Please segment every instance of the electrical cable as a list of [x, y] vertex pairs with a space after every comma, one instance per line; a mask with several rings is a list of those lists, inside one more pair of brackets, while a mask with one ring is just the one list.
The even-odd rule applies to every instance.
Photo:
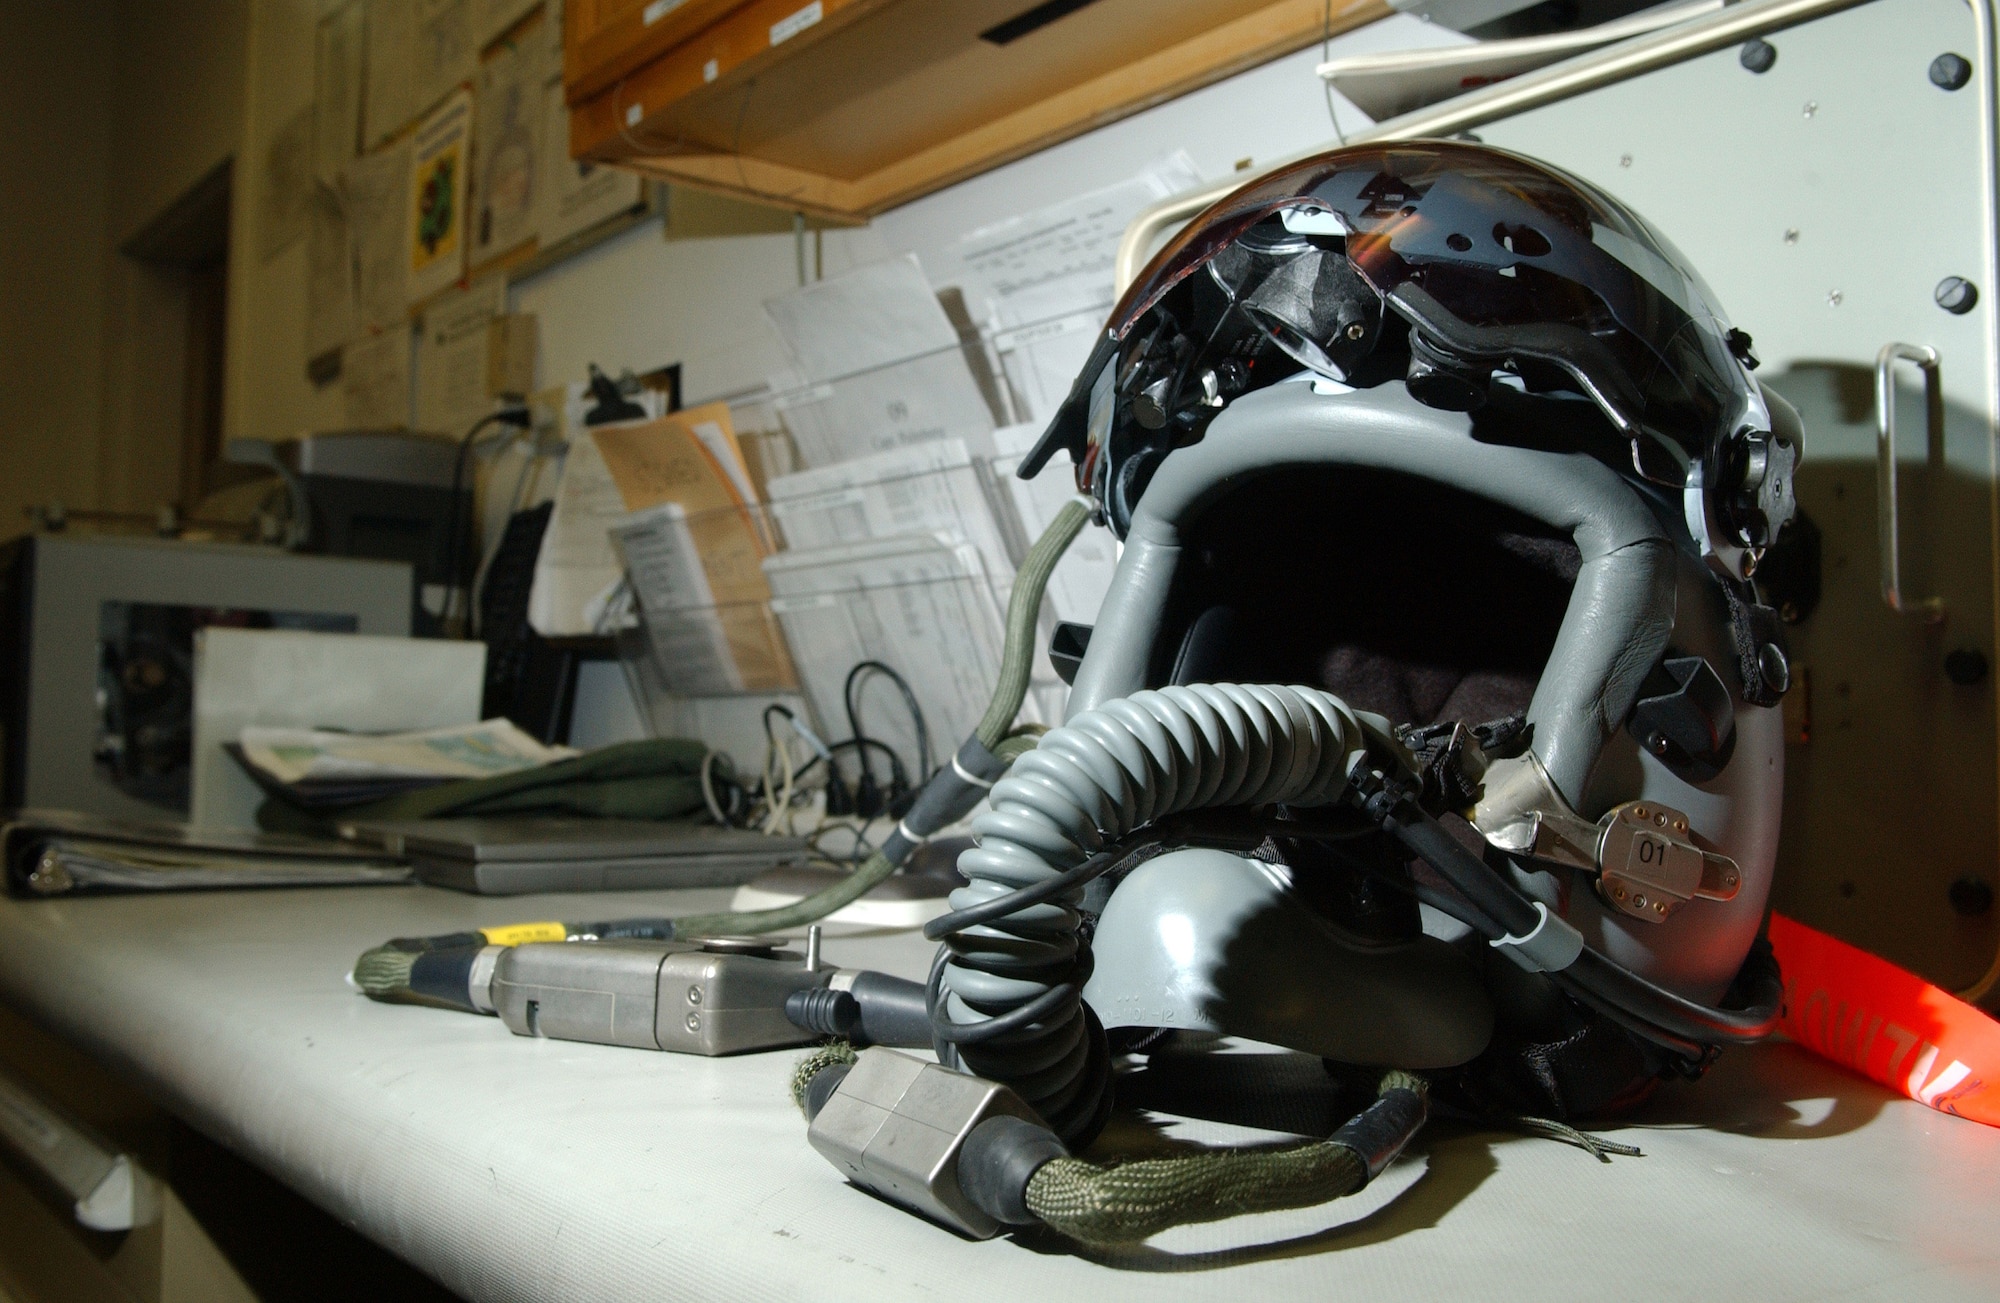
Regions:
[[[1715, 1009], [1680, 997], [1584, 945], [1569, 966], [1551, 974], [1558, 985], [1636, 1032], [1684, 1056], [1692, 1045], [1697, 1061], [1704, 1056], [1703, 1045], [1755, 1043], [1771, 1035], [1782, 1013], [1783, 993], [1778, 971], [1765, 950], [1754, 946], [1739, 977], [1750, 1004], [1740, 1010]], [[1524, 894], [1451, 837], [1449, 831], [1405, 794], [1390, 786], [1369, 797], [1368, 808], [1382, 826], [1462, 893], [1484, 918], [1461, 918], [1492, 940], [1529, 936], [1544, 920], [1544, 915]]]
[[1077, 497], [1064, 505], [1021, 565], [1010, 599], [1001, 671], [979, 731], [962, 746], [951, 765], [939, 768], [885, 842], [843, 880], [789, 905], [765, 910], [603, 921], [529, 923], [435, 936], [396, 938], [361, 955], [353, 971], [355, 984], [373, 999], [397, 1001], [413, 998], [408, 982], [412, 961], [426, 951], [510, 943], [512, 937], [623, 938], [661, 940], [699, 936], [752, 935], [782, 931], [819, 921], [856, 900], [888, 878], [924, 839], [968, 814], [1007, 767], [994, 751], [1006, 738], [1025, 699], [1034, 652], [1037, 622], [1050, 573], [1091, 516], [1089, 502]]
[[711, 747], [705, 753], [699, 769], [699, 782], [704, 802], [711, 816], [717, 824], [725, 827], [732, 826], [716, 796], [713, 784], [712, 771], [715, 760], [720, 753]]
[[[460, 532], [471, 525], [462, 518], [461, 498], [467, 461], [475, 439], [486, 427], [497, 422], [504, 422], [526, 429], [532, 420], [528, 407], [512, 406], [489, 413], [475, 421], [460, 440], [454, 463], [450, 509], [447, 516], [446, 593], [441, 620], [449, 621], [455, 613], [455, 599], [462, 562]], [[468, 620], [470, 604], [468, 591]]]
[[898, 689], [912, 720], [918, 753], [917, 782], [926, 781], [934, 770], [926, 719], [910, 685], [903, 675], [882, 661], [870, 659], [859, 662], [850, 670], [843, 687], [843, 697], [851, 732], [856, 739], [863, 736], [858, 719], [859, 711], [856, 691], [857, 679], [865, 690], [866, 680], [860, 677], [867, 673], [877, 673], [889, 678]]

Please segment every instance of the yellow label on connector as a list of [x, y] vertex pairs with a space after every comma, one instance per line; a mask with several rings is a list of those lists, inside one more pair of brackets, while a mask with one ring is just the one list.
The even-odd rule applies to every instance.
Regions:
[[567, 940], [567, 929], [561, 921], [536, 922], [481, 928], [480, 932], [489, 944], [508, 946], [541, 942], [559, 942]]

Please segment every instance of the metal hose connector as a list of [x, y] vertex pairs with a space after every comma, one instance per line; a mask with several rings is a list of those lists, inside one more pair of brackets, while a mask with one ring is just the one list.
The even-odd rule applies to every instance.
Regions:
[[[970, 882], [949, 898], [954, 912], [996, 900], [1081, 864], [1106, 844], [1162, 817], [1195, 809], [1280, 803], [1296, 806], [1330, 805], [1347, 793], [1350, 775], [1363, 758], [1371, 730], [1337, 697], [1315, 688], [1272, 685], [1193, 685], [1142, 691], [1083, 713], [1049, 733], [992, 788], [989, 810], [972, 822], [979, 845], [961, 854], [957, 867]], [[1110, 1106], [1109, 1058], [1102, 1028], [1080, 998], [1091, 965], [1074, 891], [946, 936], [932, 984], [931, 1012], [941, 1050], [968, 1071], [1013, 1087], [1068, 1143], [1083, 1144], [1101, 1127]]]

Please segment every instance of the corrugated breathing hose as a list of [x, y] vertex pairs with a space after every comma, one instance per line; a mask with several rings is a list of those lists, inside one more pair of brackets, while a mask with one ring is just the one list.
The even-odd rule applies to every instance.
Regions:
[[[950, 897], [954, 912], [971, 910], [1071, 872], [1128, 832], [1170, 815], [1203, 808], [1280, 803], [1301, 808], [1331, 804], [1344, 797], [1369, 740], [1361, 721], [1337, 696], [1305, 686], [1196, 685], [1143, 691], [1081, 714], [1050, 732], [993, 787], [990, 810], [973, 820], [978, 846], [960, 855], [959, 870], [970, 882]], [[1081, 941], [1080, 886], [948, 931], [931, 981], [931, 1013], [941, 1057], [1014, 1089], [1071, 1145], [1085, 1142], [1101, 1128], [1111, 1105], [1109, 1058], [1103, 1030], [1080, 996], [1089, 974], [1089, 950]]]

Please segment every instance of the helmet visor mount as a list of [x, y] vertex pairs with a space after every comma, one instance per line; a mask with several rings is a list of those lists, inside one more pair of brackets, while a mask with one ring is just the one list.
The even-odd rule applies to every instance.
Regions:
[[[1796, 449], [1777, 431], [1753, 377], [1748, 337], [1733, 330], [1686, 259], [1638, 216], [1595, 188], [1538, 163], [1484, 146], [1429, 141], [1335, 150], [1258, 180], [1221, 201], [1174, 237], [1121, 299], [1091, 360], [1027, 470], [1064, 444], [1082, 464], [1093, 382], [1110, 366], [1117, 382], [1098, 399], [1119, 405], [1094, 421], [1111, 435], [1088, 489], [1120, 498], [1119, 461], [1152, 459], [1192, 439], [1232, 396], [1304, 369], [1350, 385], [1390, 379], [1386, 355], [1403, 346], [1412, 394], [1435, 406], [1463, 410], [1481, 405], [1492, 385], [1589, 400], [1628, 449], [1631, 478], [1686, 496], [1685, 519], [1697, 550], [1727, 575], [1745, 576], [1784, 517], [1761, 518], [1790, 495], [1743, 480], [1767, 462], [1783, 462], [1773, 477], [1787, 477]], [[1107, 514], [1120, 525], [1130, 503], [1106, 502]]]

